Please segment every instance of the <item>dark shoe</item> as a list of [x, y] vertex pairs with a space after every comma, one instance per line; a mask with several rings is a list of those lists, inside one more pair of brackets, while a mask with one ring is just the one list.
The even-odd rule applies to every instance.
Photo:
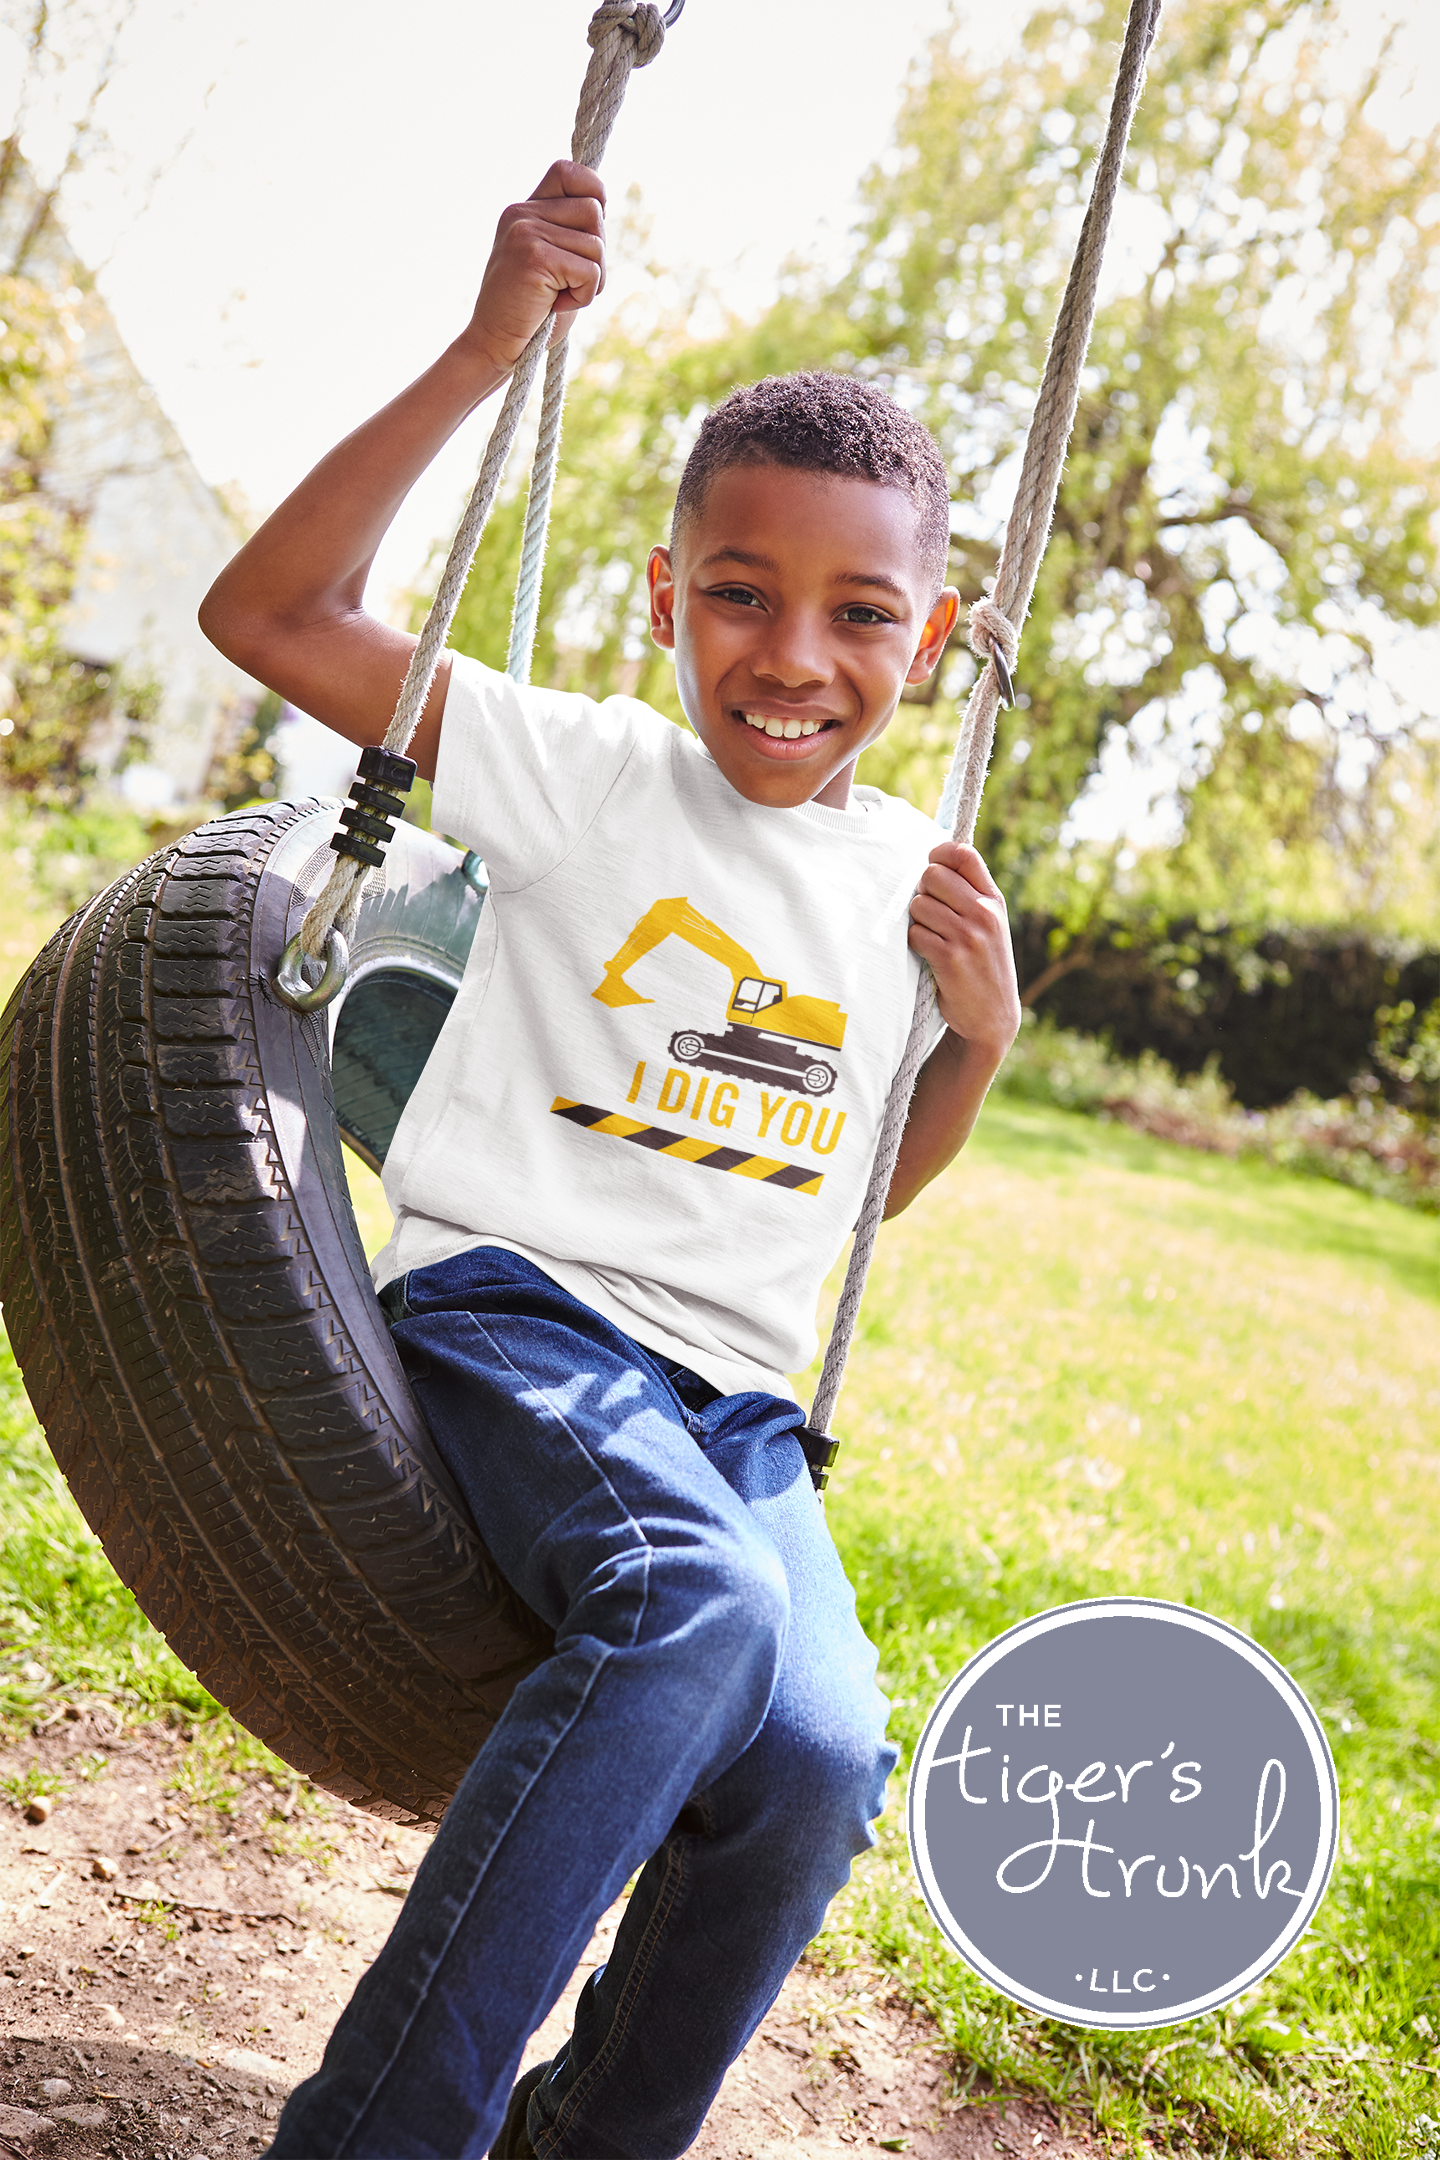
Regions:
[[552, 2066], [545, 2061], [525, 2073], [513, 2088], [503, 2125], [489, 2152], [489, 2160], [536, 2160], [535, 2149], [529, 2139], [526, 2127], [526, 2117], [530, 2096]]

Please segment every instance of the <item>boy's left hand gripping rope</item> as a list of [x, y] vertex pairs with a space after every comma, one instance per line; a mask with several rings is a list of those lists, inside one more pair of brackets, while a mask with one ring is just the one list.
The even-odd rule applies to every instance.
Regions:
[[[383, 852], [417, 768], [404, 754], [421, 716], [467, 576], [556, 320], [553, 312], [533, 336], [518, 361], [430, 611], [420, 634], [384, 744], [363, 750], [352, 802], [340, 815], [345, 829], [330, 842], [339, 860], [278, 962], [274, 977], [276, 992], [293, 1008], [308, 1013], [328, 1005], [344, 986], [349, 967], [348, 944], [358, 918], [361, 883], [368, 869], [383, 864]], [[591, 56], [580, 96], [570, 152], [575, 162], [598, 168], [632, 71], [656, 58], [684, 0], [674, 0], [666, 12], [649, 0], [603, 0], [587, 28]], [[320, 975], [313, 983], [306, 967]]]

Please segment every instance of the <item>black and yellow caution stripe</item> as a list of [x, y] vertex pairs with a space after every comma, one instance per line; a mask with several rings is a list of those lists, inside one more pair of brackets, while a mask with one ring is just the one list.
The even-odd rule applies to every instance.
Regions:
[[624, 1139], [663, 1155], [751, 1178], [789, 1190], [810, 1195], [818, 1194], [824, 1175], [793, 1164], [713, 1144], [697, 1136], [680, 1134], [600, 1108], [559, 1097], [551, 1105], [552, 1112], [592, 1131]]

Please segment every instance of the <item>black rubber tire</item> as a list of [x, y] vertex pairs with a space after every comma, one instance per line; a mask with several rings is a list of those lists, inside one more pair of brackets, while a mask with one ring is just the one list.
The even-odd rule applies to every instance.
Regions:
[[547, 1637], [495, 1571], [407, 1388], [371, 1285], [345, 1182], [323, 1014], [300, 1019], [274, 995], [269, 971], [308, 902], [305, 881], [267, 871], [278, 845], [287, 859], [333, 830], [335, 806], [312, 802], [236, 814], [206, 826], [145, 862], [61, 928], [29, 971], [0, 1022], [0, 1300], [32, 1404], [80, 1507], [142, 1609], [214, 1696], [289, 1763], [333, 1792], [394, 1819], [436, 1821], [519, 1678], [547, 1652]]

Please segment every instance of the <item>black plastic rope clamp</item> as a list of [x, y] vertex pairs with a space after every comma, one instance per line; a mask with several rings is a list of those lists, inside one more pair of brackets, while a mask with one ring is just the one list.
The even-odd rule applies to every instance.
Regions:
[[828, 1434], [805, 1425], [795, 1429], [795, 1436], [800, 1444], [808, 1466], [812, 1483], [818, 1493], [822, 1492], [828, 1480], [829, 1471], [838, 1454], [839, 1442]]
[[361, 751], [357, 779], [348, 790], [353, 802], [340, 811], [340, 824], [347, 829], [336, 833], [329, 843], [333, 851], [371, 868], [383, 865], [385, 847], [394, 836], [391, 819], [401, 816], [418, 767], [413, 760], [376, 746], [367, 746]]

